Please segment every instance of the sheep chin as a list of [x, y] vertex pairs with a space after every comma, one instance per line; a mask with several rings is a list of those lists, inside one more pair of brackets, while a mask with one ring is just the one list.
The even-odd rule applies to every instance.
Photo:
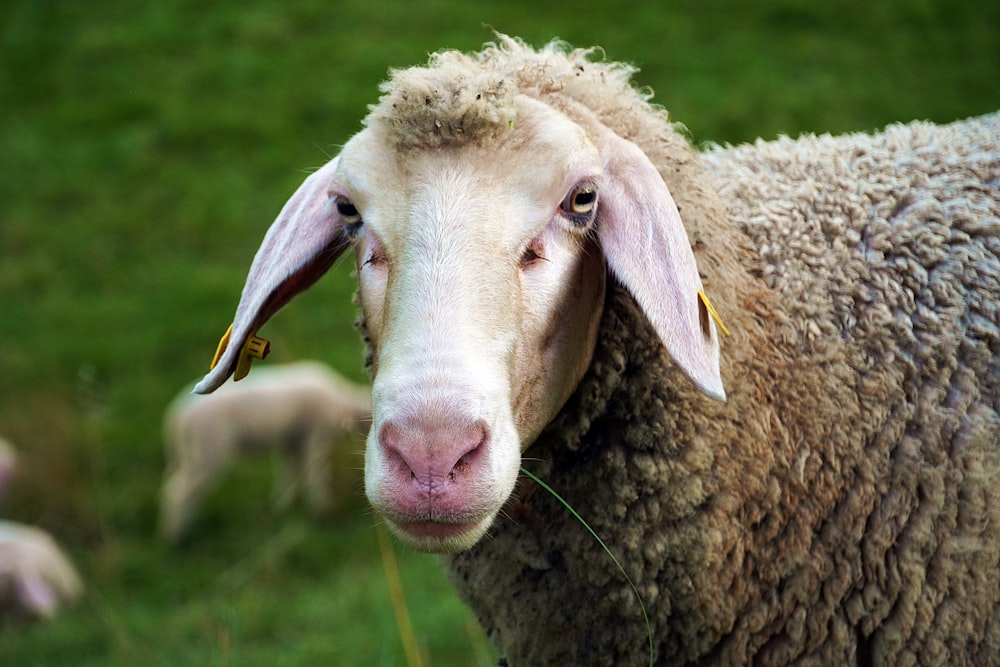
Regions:
[[409, 547], [425, 553], [452, 554], [468, 550], [482, 539], [494, 521], [496, 511], [483, 518], [469, 523], [456, 523], [432, 521], [402, 522], [386, 519], [391, 531], [405, 544]]

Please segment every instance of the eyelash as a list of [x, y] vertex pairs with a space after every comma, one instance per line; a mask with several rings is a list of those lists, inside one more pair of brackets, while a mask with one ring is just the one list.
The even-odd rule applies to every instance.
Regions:
[[541, 245], [537, 238], [533, 240], [523, 252], [520, 259], [521, 268], [524, 269], [540, 261], [549, 261], [539, 252], [542, 250]]
[[[596, 215], [598, 202], [598, 193], [595, 185], [588, 182], [582, 182], [573, 187], [559, 205], [559, 209], [563, 216], [567, 218], [572, 225], [578, 229], [585, 229], [590, 227]], [[521, 254], [520, 262], [521, 268], [525, 269], [541, 261], [548, 261], [544, 255], [544, 249], [540, 237], [535, 237]]]

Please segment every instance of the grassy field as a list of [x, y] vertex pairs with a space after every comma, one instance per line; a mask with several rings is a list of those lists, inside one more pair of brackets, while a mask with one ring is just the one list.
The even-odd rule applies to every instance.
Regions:
[[[361, 493], [361, 442], [337, 452], [339, 508], [332, 516], [314, 520], [298, 509], [280, 514], [270, 504], [271, 465], [266, 460], [241, 466], [211, 498], [189, 541], [171, 550], [153, 538], [163, 460], [159, 431], [163, 407], [182, 386], [201, 374], [231, 316], [253, 253], [277, 210], [309, 170], [322, 164], [356, 128], [388, 67], [416, 63], [443, 46], [472, 50], [491, 38], [487, 25], [539, 44], [557, 36], [577, 45], [601, 44], [609, 57], [641, 66], [640, 80], [699, 141], [739, 142], [786, 133], [870, 130], [894, 121], [918, 118], [946, 121], [1000, 109], [1000, 2], [955, 0], [888, 0], [882, 2], [690, 0], [650, 3], [424, 2], [165, 0], [157, 3], [12, 0], [0, 6], [0, 432], [20, 447], [24, 471], [0, 506], [0, 515], [43, 526], [59, 537], [88, 581], [87, 598], [50, 625], [0, 625], [0, 666], [249, 665], [406, 665], [371, 516]], [[352, 325], [350, 260], [284, 311], [261, 333], [272, 340], [274, 362], [317, 357], [361, 380], [360, 346]], [[396, 547], [405, 593], [426, 665], [488, 665], [494, 657], [474, 621], [450, 590], [434, 559]]]

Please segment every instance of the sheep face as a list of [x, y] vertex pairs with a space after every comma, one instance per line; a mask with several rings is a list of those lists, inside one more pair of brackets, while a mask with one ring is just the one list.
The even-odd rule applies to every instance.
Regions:
[[[389, 94], [368, 119], [367, 127], [346, 144], [341, 154], [307, 179], [282, 210], [254, 258], [228, 344], [215, 368], [194, 390], [211, 392], [233, 371], [245, 341], [295, 294], [311, 285], [351, 243], [355, 246], [362, 308], [372, 348], [372, 423], [366, 451], [366, 490], [371, 501], [403, 540], [420, 550], [446, 552], [469, 548], [483, 536], [514, 489], [521, 455], [569, 397], [590, 363], [604, 293], [605, 263], [643, 309], [679, 369], [708, 395], [723, 398], [717, 334], [697, 297], [702, 284], [675, 204], [655, 167], [639, 148], [610, 131], [590, 112], [567, 101], [558, 108], [488, 78], [479, 94], [464, 77], [453, 78], [462, 91], [439, 95], [442, 78], [433, 78], [423, 89], [408, 83], [407, 94]], [[446, 103], [472, 99], [474, 113]], [[502, 106], [503, 113], [491, 113], [482, 100]], [[442, 100], [438, 115], [423, 111]], [[412, 77], [427, 84], [422, 69]]]
[[523, 99], [518, 106], [532, 107], [501, 141], [401, 154], [380, 127], [369, 127], [345, 145], [329, 192], [336, 206], [346, 213], [349, 234], [355, 238], [360, 301], [373, 352], [373, 421], [366, 452], [366, 489], [370, 500], [403, 539], [421, 549], [436, 551], [468, 548], [482, 536], [514, 488], [522, 449], [531, 443], [572, 392], [589, 363], [603, 294], [605, 269], [593, 236], [603, 164], [596, 148], [576, 126], [546, 106]]

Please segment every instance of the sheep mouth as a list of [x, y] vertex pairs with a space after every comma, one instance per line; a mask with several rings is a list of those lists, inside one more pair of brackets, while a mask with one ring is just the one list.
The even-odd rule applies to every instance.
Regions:
[[493, 521], [493, 514], [480, 519], [471, 521], [399, 520], [388, 519], [388, 524], [397, 537], [409, 546], [420, 551], [431, 553], [453, 553], [466, 550], [476, 544], [486, 532]]

